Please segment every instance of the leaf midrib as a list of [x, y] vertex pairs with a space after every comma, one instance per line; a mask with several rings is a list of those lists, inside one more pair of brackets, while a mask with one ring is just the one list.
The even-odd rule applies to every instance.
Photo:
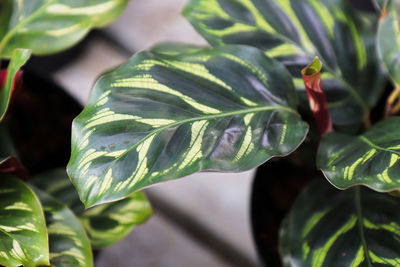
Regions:
[[371, 259], [369, 254], [368, 251], [368, 246], [365, 237], [364, 232], [363, 219], [362, 214], [361, 197], [360, 186], [356, 186], [355, 189], [355, 203], [358, 220], [358, 226], [360, 234], [360, 236], [363, 248], [364, 248], [364, 253], [366, 261], [367, 259], [368, 266], [372, 267]]
[[382, 147], [377, 145], [370, 140], [366, 137], [362, 135], [358, 137], [361, 140], [365, 143], [374, 148], [378, 150], [384, 151], [395, 154], [399, 156], [400, 156], [400, 152], [398, 152], [394, 150]]
[[135, 148], [150, 137], [159, 133], [169, 128], [196, 121], [206, 120], [210, 120], [218, 118], [227, 117], [237, 115], [253, 113], [266, 111], [271, 110], [281, 110], [289, 112], [294, 114], [300, 117], [296, 110], [288, 107], [278, 106], [268, 106], [264, 107], [260, 107], [245, 109], [238, 111], [234, 111], [196, 117], [183, 120], [168, 124], [161, 127], [157, 128], [138, 141], [130, 147], [123, 153], [117, 157], [111, 162], [113, 163], [103, 171], [103, 176], [111, 169], [118, 160]]
[[1, 41], [0, 44], [0, 56], [4, 48], [9, 41], [13, 36], [14, 34], [18, 32], [18, 30], [33, 20], [38, 16], [42, 14], [43, 10], [44, 10], [49, 6], [55, 2], [57, 0], [49, 0], [49, 1], [39, 8], [38, 9], [23, 20], [21, 21], [8, 32]]

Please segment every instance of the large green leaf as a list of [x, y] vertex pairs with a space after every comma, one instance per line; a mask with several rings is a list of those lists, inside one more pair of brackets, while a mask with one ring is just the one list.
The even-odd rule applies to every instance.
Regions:
[[383, 76], [377, 58], [374, 39], [377, 16], [362, 16], [353, 8], [349, 4], [347, 0], [199, 0], [191, 0], [184, 10], [184, 14], [200, 34], [214, 46], [218, 46], [226, 44], [244, 44], [254, 46], [264, 50], [266, 54], [279, 60], [284, 63], [296, 78], [296, 83], [300, 88], [304, 88], [301, 78], [301, 69], [309, 63], [314, 56], [319, 56], [324, 64], [326, 72], [322, 74], [323, 86], [327, 93], [334, 124], [352, 124], [362, 121], [368, 114], [368, 109], [374, 106], [382, 91]]
[[55, 169], [47, 172], [33, 178], [31, 182], [36, 186], [47, 192], [74, 211], [80, 220], [89, 236], [93, 249], [98, 249], [115, 244], [126, 236], [135, 226], [144, 222], [151, 216], [152, 212], [150, 204], [144, 194], [140, 192], [135, 193], [123, 200], [105, 204], [85, 210], [83, 205], [80, 201], [77, 193], [67, 175], [65, 170], [59, 169]]
[[30, 51], [25, 49], [17, 49], [13, 51], [6, 75], [6, 79], [3, 87], [1, 87], [1, 80], [0, 83], [0, 121], [3, 119], [7, 110], [13, 88], [15, 85], [15, 78], [18, 71], [26, 62], [30, 56]]
[[[13, 49], [20, 48], [24, 48], [31, 49], [34, 54], [47, 54], [57, 52], [73, 45], [85, 36], [91, 28], [104, 26], [114, 20], [122, 11], [128, 0], [76, 0], [72, 1], [58, 0], [13, 0], [12, 11], [8, 0], [3, 8], [12, 13], [6, 32], [0, 35], [0, 57], [11, 57]], [[0, 34], [4, 30], [0, 26]]]
[[272, 157], [286, 155], [294, 150], [304, 139], [308, 128], [296, 111], [296, 94], [290, 75], [282, 65], [266, 56], [257, 49], [244, 46], [230, 46], [214, 49], [187, 46], [182, 54], [168, 48], [172, 46], [158, 47], [151, 51], [144, 51], [135, 55], [125, 64], [100, 78], [93, 90], [88, 103], [83, 112], [73, 121], [72, 138], [72, 155], [68, 167], [68, 172], [86, 207], [123, 198], [143, 187], [156, 183], [185, 176], [200, 170], [241, 171], [251, 169]]
[[69, 267], [74, 266], [89, 267], [93, 266], [93, 258], [90, 243], [84, 229], [77, 218], [74, 215], [65, 205], [56, 200], [45, 192], [35, 188], [34, 189], [39, 198], [44, 209], [48, 233], [50, 253], [50, 260], [51, 266], [58, 267]]
[[365, 185], [379, 191], [390, 191], [400, 189], [400, 167], [399, 163], [400, 155], [400, 117], [392, 117], [384, 121], [378, 123], [372, 127], [366, 132], [358, 137], [354, 137], [336, 133], [327, 134], [322, 140], [318, 152], [317, 161], [317, 165], [332, 184], [339, 188], [344, 189], [356, 185]]
[[18, 266], [23, 265], [26, 267], [44, 265], [49, 265], [49, 251], [45, 221], [42, 209], [38, 199], [30, 189], [20, 180], [8, 174], [0, 174], [0, 265], [9, 266]]
[[400, 266], [400, 213], [398, 208], [400, 204], [400, 199], [386, 194], [377, 193], [366, 188], [357, 187], [344, 191], [338, 191], [321, 180], [317, 180], [307, 187], [298, 198], [284, 222], [281, 230], [280, 243], [281, 253], [285, 266], [323, 267], [330, 266], [334, 267], [377, 266]]
[[381, 21], [379, 26], [378, 37], [378, 46], [381, 57], [386, 68], [394, 83], [398, 86], [400, 86], [400, 16], [400, 1], [387, 1], [388, 5], [384, 7]]

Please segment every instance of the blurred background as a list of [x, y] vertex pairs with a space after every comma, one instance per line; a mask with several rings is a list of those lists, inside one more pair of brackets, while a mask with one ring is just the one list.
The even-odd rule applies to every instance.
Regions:
[[[130, 235], [121, 242], [96, 254], [96, 267], [160, 266], [167, 267], [192, 266], [259, 266], [251, 234], [250, 219], [250, 194], [253, 171], [239, 174], [226, 174], [204, 173], [192, 175], [186, 178], [154, 186], [146, 191], [154, 209], [154, 214], [148, 222], [135, 228]], [[91, 88], [98, 77], [104, 72], [121, 64], [136, 52], [150, 47], [158, 42], [179, 42], [206, 45], [206, 43], [180, 14], [187, 0], [131, 0], [121, 17], [109, 27], [91, 32], [89, 36], [77, 46], [63, 53], [48, 57], [37, 57], [32, 59], [27, 67], [41, 71], [43, 75], [51, 76], [83, 105], [86, 103]]]

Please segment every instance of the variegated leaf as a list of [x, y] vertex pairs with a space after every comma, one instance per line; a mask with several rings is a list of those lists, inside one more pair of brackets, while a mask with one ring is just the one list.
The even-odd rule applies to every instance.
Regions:
[[35, 188], [34, 189], [42, 204], [45, 215], [49, 240], [50, 258], [51, 266], [58, 267], [80, 267], [89, 267], [93, 266], [93, 260], [92, 251], [89, 240], [84, 229], [77, 218], [74, 215], [67, 207], [43, 191]]
[[0, 174], [0, 265], [7, 266], [18, 266], [22, 265], [28, 267], [32, 266], [49, 265], [49, 250], [45, 220], [42, 209], [38, 199], [28, 186], [10, 174]]
[[85, 210], [83, 205], [75, 189], [69, 179], [65, 171], [61, 169], [55, 169], [39, 175], [31, 180], [34, 185], [50, 194], [62, 203], [68, 206], [77, 215], [84, 227], [89, 237], [93, 249], [100, 249], [114, 244], [122, 239], [137, 225], [144, 223], [152, 215], [152, 210], [149, 202], [144, 194], [140, 192], [135, 193], [123, 200], [105, 204]]
[[317, 164], [329, 181], [335, 186], [341, 189], [345, 189], [351, 186], [358, 185], [365, 185], [379, 191], [390, 191], [400, 189], [400, 166], [399, 162], [400, 156], [400, 117], [392, 117], [384, 121], [378, 123], [372, 127], [365, 133], [357, 137], [334, 133], [327, 134], [322, 140], [318, 151]]
[[[5, 13], [12, 14], [6, 25], [0, 25], [0, 57], [11, 57], [14, 49], [19, 48], [24, 48], [31, 49], [34, 54], [47, 54], [57, 52], [73, 45], [83, 38], [91, 28], [104, 26], [114, 20], [122, 11], [128, 0], [77, 0], [73, 1], [55, 0], [15, 0], [10, 2], [10, 0], [4, 0], [0, 9], [5, 9]], [[0, 14], [4, 14], [1, 10]], [[4, 22], [2, 18], [0, 22]]]
[[390, 1], [388, 0], [384, 2], [388, 3], [383, 7], [382, 16], [379, 27], [378, 34], [378, 46], [381, 57], [386, 68], [394, 83], [398, 86], [400, 86], [400, 1]]
[[[236, 0], [190, 0], [183, 13], [196, 29], [211, 45], [216, 46], [227, 44], [244, 44], [254, 46], [264, 50], [266, 54], [283, 62], [295, 77], [296, 86], [304, 88], [301, 78], [301, 69], [309, 63], [314, 56], [319, 56], [325, 65], [322, 75], [323, 85], [326, 91], [334, 124], [350, 124], [361, 122], [368, 114], [368, 110], [374, 106], [382, 92], [384, 76], [380, 68], [377, 58], [374, 40], [377, 17], [363, 17], [353, 8], [349, 4], [347, 0]], [[346, 116], [342, 115], [345, 108]]]
[[280, 237], [280, 248], [283, 261], [285, 266], [323, 267], [389, 266], [400, 266], [400, 213], [398, 207], [400, 203], [400, 198], [396, 198], [386, 194], [378, 193], [362, 187], [357, 187], [344, 191], [336, 190], [320, 179], [309, 185], [301, 194], [295, 202], [290, 213], [282, 225]]
[[3, 120], [8, 107], [12, 91], [15, 85], [15, 81], [18, 76], [17, 74], [19, 70], [26, 62], [30, 56], [30, 51], [25, 49], [15, 49], [12, 54], [10, 62], [7, 71], [3, 70], [4, 72], [5, 81], [2, 82], [0, 76], [0, 121]]
[[152, 214], [152, 209], [145, 195], [141, 192], [137, 192], [126, 198], [118, 201], [97, 206], [91, 208], [79, 215], [80, 219], [88, 234], [94, 249], [100, 249], [114, 244], [121, 240], [130, 233], [134, 226], [144, 223]]
[[88, 103], [83, 112], [74, 120], [72, 132], [72, 155], [68, 167], [69, 174], [86, 207], [123, 198], [143, 187], [156, 183], [185, 176], [201, 170], [240, 171], [251, 169], [272, 157], [285, 155], [293, 151], [304, 139], [308, 129], [296, 110], [297, 101], [294, 87], [290, 75], [282, 65], [266, 56], [257, 49], [244, 46], [227, 46], [215, 49], [187, 46], [181, 54], [160, 45], [152, 51], [144, 51], [135, 55], [125, 64], [100, 78], [93, 90]]

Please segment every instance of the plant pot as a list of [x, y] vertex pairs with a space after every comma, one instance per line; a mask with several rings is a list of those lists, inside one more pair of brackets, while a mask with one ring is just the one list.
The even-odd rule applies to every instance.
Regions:
[[318, 173], [315, 168], [306, 169], [299, 166], [312, 166], [314, 165], [301, 164], [302, 160], [298, 160], [307, 155], [310, 162], [315, 157], [311, 154], [304, 154], [304, 148], [311, 153], [311, 147], [304, 146], [287, 158], [275, 158], [262, 165], [258, 168], [253, 181], [251, 199], [251, 221], [253, 237], [258, 255], [263, 266], [277, 267], [282, 266], [278, 246], [280, 225], [285, 216], [289, 211], [297, 195], [301, 192], [305, 185], [313, 179]]
[[6, 118], [6, 122], [20, 159], [31, 175], [34, 175], [53, 168], [65, 168], [68, 162], [70, 156], [71, 124], [73, 119], [79, 114], [82, 109], [81, 105], [62, 88], [53, 81], [44, 75], [33, 70], [28, 65], [25, 69], [23, 77], [23, 86], [14, 93]]

